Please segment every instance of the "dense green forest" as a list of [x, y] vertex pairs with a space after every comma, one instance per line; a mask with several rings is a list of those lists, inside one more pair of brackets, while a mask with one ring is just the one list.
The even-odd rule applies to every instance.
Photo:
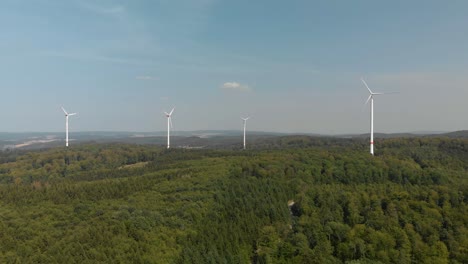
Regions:
[[273, 138], [258, 142], [248, 151], [232, 149], [166, 149], [155, 146], [120, 144], [82, 144], [71, 147], [32, 151], [8, 151], [0, 153], [0, 263], [335, 263], [468, 263], [468, 139], [415, 138], [379, 140], [375, 158], [368, 154], [366, 141], [357, 139], [317, 138], [296, 136]]

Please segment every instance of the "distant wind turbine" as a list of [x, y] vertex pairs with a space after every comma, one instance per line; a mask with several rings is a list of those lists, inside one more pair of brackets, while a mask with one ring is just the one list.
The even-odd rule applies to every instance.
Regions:
[[370, 94], [365, 104], [368, 104], [370, 100], [370, 146], [370, 151], [371, 155], [374, 155], [374, 96], [377, 95], [381, 95], [394, 93], [395, 92], [387, 93], [376, 93], [372, 92], [363, 78], [361, 78], [361, 80], [368, 90]]
[[250, 117], [242, 118], [241, 116], [241, 118], [243, 121], [243, 148], [245, 151], [246, 147], [246, 124], [248, 119], [250, 119]]
[[163, 113], [166, 115], [167, 119], [167, 149], [171, 148], [170, 147], [170, 128], [172, 128], [172, 114], [175, 108], [173, 108], [169, 113], [165, 112]]
[[68, 124], [69, 120], [69, 116], [72, 116], [78, 114], [76, 113], [69, 113], [62, 107], [61, 107], [65, 115], [66, 123], [66, 147], [70, 146], [69, 145], [69, 126]]

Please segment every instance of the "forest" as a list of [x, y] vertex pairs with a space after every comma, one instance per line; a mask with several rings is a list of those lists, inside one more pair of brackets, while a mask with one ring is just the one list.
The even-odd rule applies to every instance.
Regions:
[[347, 139], [300, 136], [285, 136], [256, 141], [247, 151], [231, 147], [211, 149], [166, 149], [160, 146], [112, 143], [98, 144], [94, 143], [40, 150], [12, 150], [0, 152], [0, 263], [348, 263], [352, 264], [367, 263], [468, 263], [468, 139], [444, 138], [401, 138], [379, 139], [375, 156], [369, 155], [365, 139]]

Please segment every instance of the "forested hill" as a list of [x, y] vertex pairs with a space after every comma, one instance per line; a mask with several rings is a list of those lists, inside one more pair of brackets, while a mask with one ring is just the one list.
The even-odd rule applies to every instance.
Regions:
[[468, 140], [443, 138], [401, 138], [378, 140], [375, 157], [369, 156], [366, 139], [317, 138], [296, 136], [260, 140], [248, 150], [161, 149], [154, 146], [122, 144], [84, 144], [65, 148], [31, 151], [8, 151], [0, 153], [0, 263], [468, 263]]
[[[242, 144], [242, 131], [205, 130], [207, 131], [174, 131], [171, 135], [171, 142], [174, 148], [199, 148], [222, 149], [239, 149]], [[167, 132], [120, 132], [73, 132], [71, 139], [71, 145], [88, 144], [107, 144], [116, 143], [165, 146], [167, 141]], [[0, 150], [9, 150], [13, 149], [28, 150], [35, 150], [49, 148], [56, 148], [64, 145], [64, 137], [63, 133], [48, 133], [44, 132], [26, 133], [8, 133], [0, 132]], [[336, 141], [346, 140], [350, 139], [355, 140], [368, 141], [369, 134], [354, 134], [332, 135], [307, 134], [292, 134], [272, 132], [248, 131], [247, 136], [248, 143], [258, 147], [267, 141], [277, 143], [283, 138], [298, 138], [302, 137], [311, 138], [318, 138], [322, 141], [333, 139]], [[375, 133], [374, 135], [377, 140], [385, 139], [406, 138], [441, 138], [464, 139], [468, 139], [468, 130], [445, 133], [435, 132], [432, 134], [428, 132], [402, 133]]]

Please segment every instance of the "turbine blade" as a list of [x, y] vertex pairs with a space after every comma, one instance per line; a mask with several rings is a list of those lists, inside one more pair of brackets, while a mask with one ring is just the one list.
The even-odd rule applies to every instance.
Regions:
[[173, 112], [175, 108], [174, 108], [170, 111], [169, 115], [172, 115]]
[[371, 94], [368, 98], [364, 105], [367, 105], [372, 97], [374, 95]]
[[76, 114], [78, 113], [72, 113], [68, 114], [68, 116], [78, 115]]
[[163, 113], [167, 116], [169, 116], [169, 113], [165, 112]]
[[62, 107], [61, 108], [65, 114], [66, 115], [68, 115], [67, 111]]
[[172, 119], [173, 118], [169, 117], [169, 121], [171, 129], [173, 128]]
[[369, 88], [367, 84], [363, 78], [361, 78], [361, 80], [364, 84], [370, 93], [373, 94], [373, 93], [370, 88]]
[[384, 93], [374, 93], [371, 95], [383, 95], [392, 94], [396, 94], [399, 92], [386, 92]]

